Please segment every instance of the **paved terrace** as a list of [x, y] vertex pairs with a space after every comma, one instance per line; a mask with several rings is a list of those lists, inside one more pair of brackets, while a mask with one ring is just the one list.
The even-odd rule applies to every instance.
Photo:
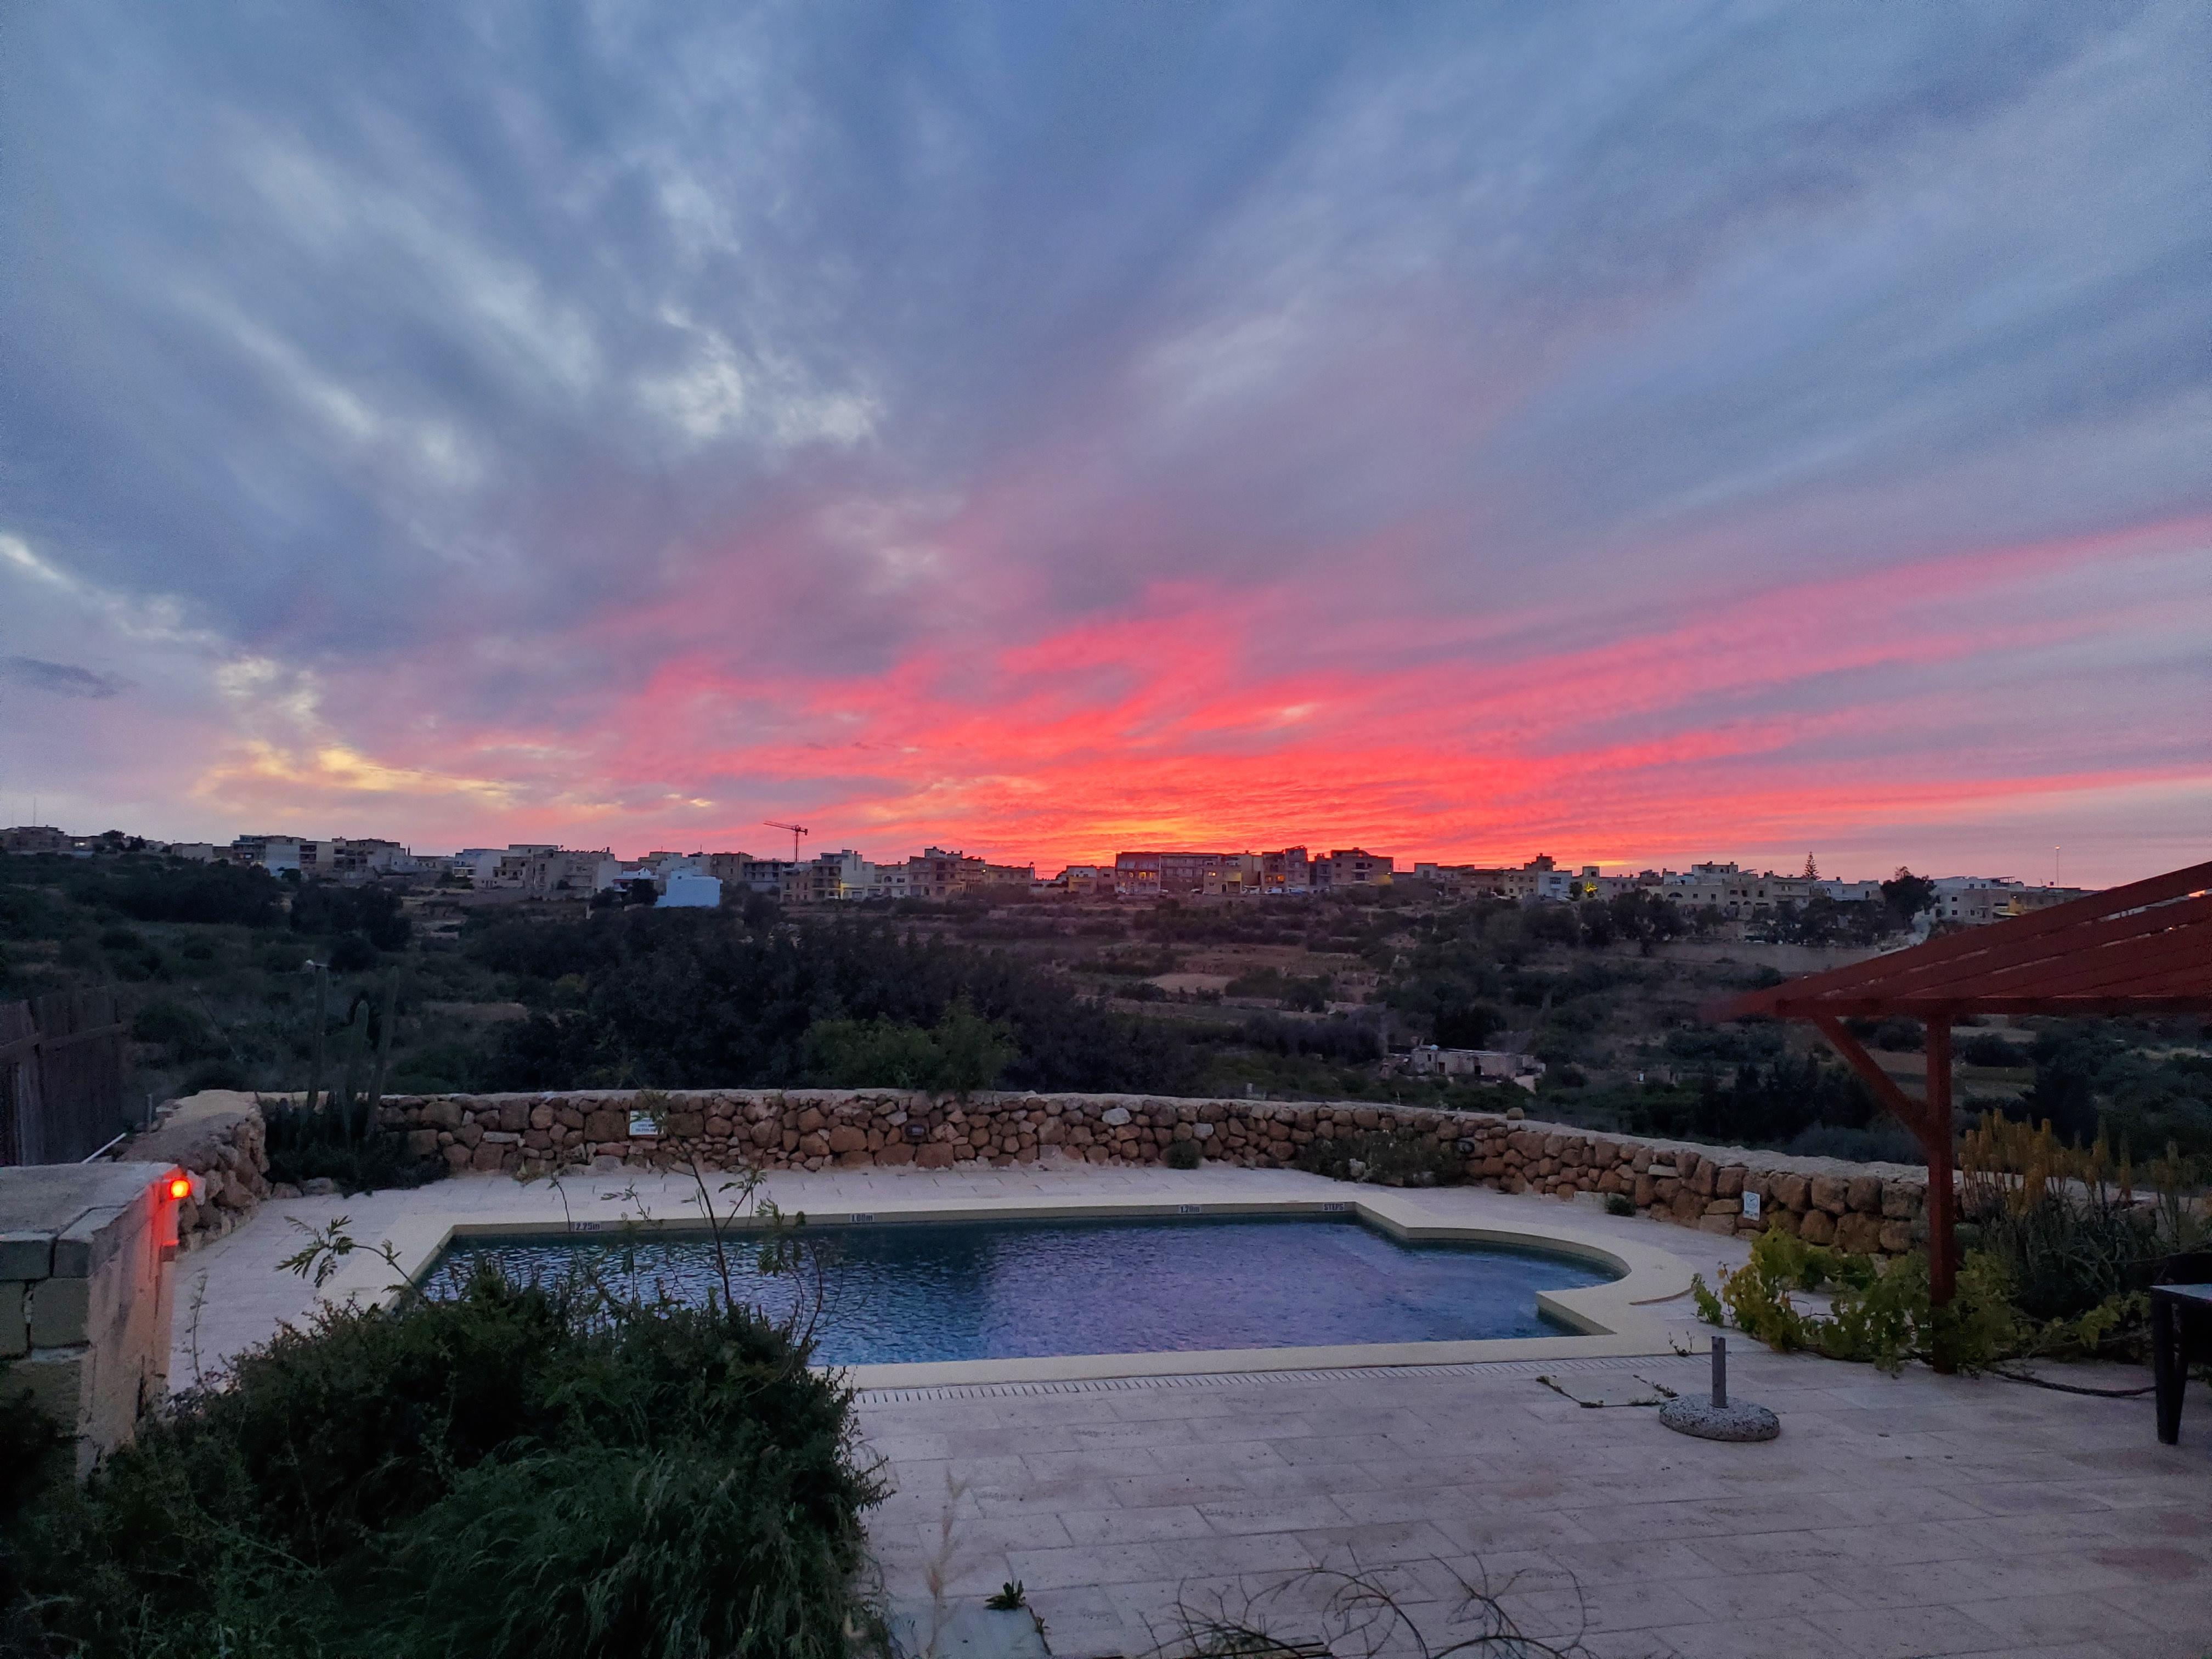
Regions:
[[[1437, 1645], [1450, 1639], [1454, 1572], [1510, 1585], [1505, 1601], [1531, 1635], [1574, 1633], [1597, 1656], [2008, 1656], [2014, 1659], [2201, 1659], [2212, 1644], [2212, 1401], [2194, 1389], [2179, 1448], [2157, 1446], [2149, 1399], [2089, 1400], [1999, 1380], [1903, 1376], [1742, 1346], [1732, 1357], [1732, 1389], [1781, 1413], [1784, 1437], [1767, 1445], [1723, 1446], [1670, 1435], [1642, 1407], [1584, 1409], [1535, 1380], [1543, 1372], [1583, 1399], [1620, 1401], [1704, 1387], [1705, 1360], [1677, 1357], [876, 1391], [861, 1397], [862, 1425], [897, 1486], [872, 1524], [892, 1595], [917, 1599], [951, 1517], [950, 1595], [970, 1599], [1022, 1579], [1062, 1657], [1146, 1651], [1178, 1601], [1263, 1589], [1316, 1563], [1384, 1570]], [[202, 1366], [308, 1313], [312, 1292], [274, 1265], [301, 1240], [287, 1217], [319, 1224], [343, 1212], [368, 1242], [412, 1212], [489, 1219], [544, 1198], [506, 1179], [477, 1177], [408, 1193], [272, 1203], [236, 1234], [179, 1263], [178, 1382], [192, 1377], [192, 1294], [206, 1278], [196, 1336]], [[1014, 1169], [967, 1173], [865, 1170], [776, 1176], [769, 1188], [782, 1205], [831, 1213], [914, 1195], [1028, 1203], [1046, 1194], [1175, 1202], [1344, 1194], [1344, 1188], [1287, 1171]], [[1711, 1275], [1747, 1254], [1738, 1242], [1546, 1199], [1456, 1188], [1406, 1194], [1443, 1220], [1516, 1225], [1540, 1217], [1673, 1251]], [[611, 1219], [617, 1181], [568, 1182], [580, 1218]], [[640, 1184], [654, 1214], [677, 1214], [687, 1189], [672, 1182]], [[2068, 1367], [2068, 1381], [2137, 1387], [2145, 1372]], [[1674, 1335], [1705, 1340], [1682, 1307]]]

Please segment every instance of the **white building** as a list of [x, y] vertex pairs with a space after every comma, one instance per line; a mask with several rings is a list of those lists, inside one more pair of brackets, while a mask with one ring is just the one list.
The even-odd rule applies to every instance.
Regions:
[[665, 887], [657, 901], [657, 908], [720, 908], [721, 884], [718, 878], [679, 869], [669, 875]]

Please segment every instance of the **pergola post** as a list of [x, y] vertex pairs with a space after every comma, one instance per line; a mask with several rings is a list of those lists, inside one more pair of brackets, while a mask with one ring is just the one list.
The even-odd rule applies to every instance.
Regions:
[[[1957, 1277], [1955, 1158], [1952, 1125], [1952, 1027], [1966, 1013], [2066, 1016], [2212, 1012], [2212, 860], [2011, 919], [1709, 1005], [1707, 1018], [1774, 1018], [1812, 1022], [1887, 1109], [1912, 1131], [1927, 1156], [1928, 1183], [1925, 1203], [1931, 1306], [1940, 1310], [1954, 1300]], [[1846, 1017], [1919, 1018], [1925, 1028], [1926, 1098], [1915, 1101], [1893, 1081], [1841, 1022]], [[1950, 1369], [1947, 1355], [1934, 1359], [1938, 1370]]]
[[1927, 1156], [1929, 1174], [1925, 1206], [1929, 1236], [1931, 1308], [1948, 1306], [1955, 1291], [1955, 1224], [1957, 1205], [1954, 1185], [1954, 1157], [1952, 1123], [1952, 1016], [1948, 1010], [1938, 1010], [1925, 1020], [1925, 1121], [1919, 1136]]

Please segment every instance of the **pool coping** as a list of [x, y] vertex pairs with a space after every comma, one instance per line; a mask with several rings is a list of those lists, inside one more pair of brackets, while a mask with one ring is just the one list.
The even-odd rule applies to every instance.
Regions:
[[[1057, 1356], [863, 1364], [832, 1368], [854, 1388], [870, 1389], [1462, 1364], [1478, 1361], [1638, 1357], [1674, 1352], [1667, 1321], [1652, 1310], [1690, 1293], [1692, 1270], [1672, 1252], [1545, 1220], [1510, 1224], [1444, 1220], [1395, 1189], [1371, 1188], [1348, 1200], [1270, 1198], [1169, 1202], [1089, 1195], [982, 1202], [963, 1197], [887, 1200], [867, 1211], [807, 1211], [808, 1227], [971, 1221], [1182, 1218], [1200, 1216], [1351, 1215], [1401, 1241], [1485, 1243], [1565, 1255], [1621, 1274], [1606, 1284], [1537, 1292], [1538, 1308], [1575, 1334], [1522, 1338]], [[705, 1224], [694, 1214], [578, 1222], [550, 1190], [541, 1206], [509, 1210], [497, 1217], [404, 1218], [386, 1236], [393, 1262], [368, 1249], [356, 1249], [318, 1293], [324, 1303], [386, 1304], [417, 1282], [456, 1238], [556, 1233], [599, 1237], [626, 1231], [698, 1231]], [[762, 1222], [744, 1216], [727, 1224], [741, 1233], [759, 1231]]]

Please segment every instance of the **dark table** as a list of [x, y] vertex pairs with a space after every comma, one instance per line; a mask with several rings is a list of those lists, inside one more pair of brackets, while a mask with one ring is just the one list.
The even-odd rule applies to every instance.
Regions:
[[2164, 1444], [2177, 1444], [2188, 1364], [2192, 1358], [2212, 1356], [2212, 1284], [2154, 1285], [2151, 1291], [2151, 1339], [2155, 1388], [2158, 1439]]

